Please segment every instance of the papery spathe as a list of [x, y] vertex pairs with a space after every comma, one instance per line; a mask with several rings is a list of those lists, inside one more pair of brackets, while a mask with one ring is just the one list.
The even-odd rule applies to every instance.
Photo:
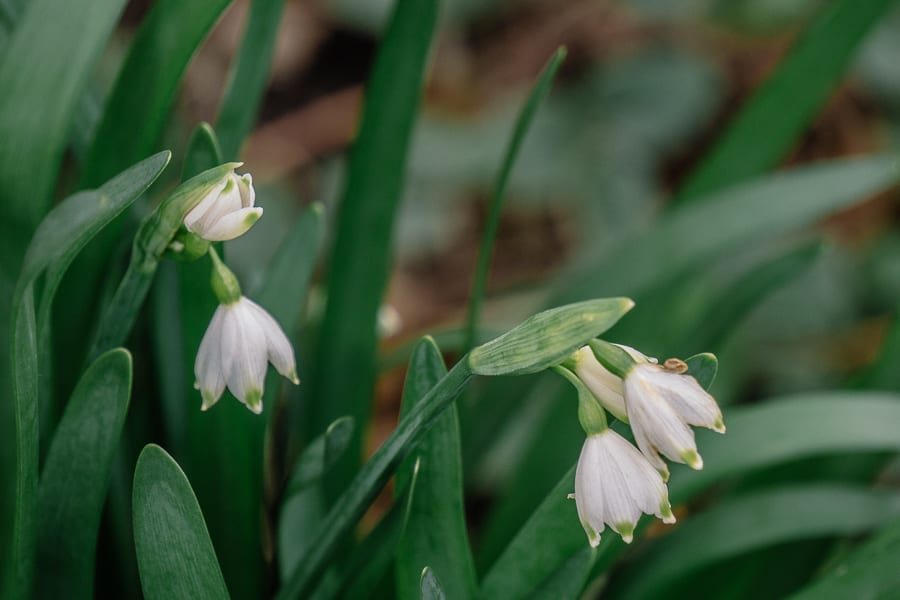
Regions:
[[639, 451], [623, 437], [610, 429], [586, 437], [576, 469], [574, 497], [579, 517], [591, 545], [596, 547], [607, 524], [620, 535], [625, 542], [630, 543], [637, 523], [642, 513], [653, 514], [667, 523], [675, 523], [668, 498], [667, 488], [660, 475]]
[[206, 410], [219, 400], [226, 386], [235, 397], [255, 413], [261, 413], [267, 362], [271, 362], [279, 373], [297, 384], [294, 353], [291, 344], [279, 325], [269, 313], [246, 297], [241, 296], [238, 301], [219, 305], [201, 342], [195, 363], [195, 387], [200, 390], [203, 401], [202, 410]]
[[252, 183], [252, 178], [249, 173], [239, 176], [232, 172], [223, 179], [222, 183], [209, 192], [184, 218], [185, 227], [194, 234], [208, 241], [224, 241], [233, 239], [245, 233], [263, 215], [263, 208], [254, 206], [255, 193]]
[[701, 387], [694, 377], [683, 373], [683, 362], [672, 359], [665, 364], [676, 363], [676, 368], [650, 364], [636, 364], [626, 376], [624, 382], [624, 395], [629, 421], [637, 444], [641, 451], [664, 476], [668, 476], [668, 468], [660, 457], [660, 453], [675, 462], [684, 463], [695, 469], [702, 469], [703, 461], [697, 450], [693, 431], [690, 426], [700, 426], [724, 433], [725, 429], [721, 412], [714, 398]]

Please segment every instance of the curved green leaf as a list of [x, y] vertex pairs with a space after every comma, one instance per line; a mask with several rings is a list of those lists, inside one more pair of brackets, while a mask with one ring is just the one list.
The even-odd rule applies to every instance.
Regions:
[[133, 493], [133, 521], [135, 545], [143, 593], [147, 600], [166, 600], [181, 598], [220, 600], [228, 597], [228, 592], [199, 506], [187, 478], [176, 462], [160, 447], [150, 444], [145, 447], [136, 463]]
[[167, 120], [169, 109], [189, 61], [230, 0], [197, 0], [190, 2], [175, 0], [160, 0], [153, 5], [141, 24], [107, 101], [102, 119], [96, 131], [81, 177], [83, 187], [95, 185], [153, 150]]
[[14, 297], [12, 312], [14, 329], [11, 336], [12, 390], [15, 415], [16, 447], [16, 504], [13, 519], [12, 552], [17, 574], [7, 576], [5, 585], [13, 587], [17, 596], [27, 596], [30, 588], [35, 530], [39, 435], [38, 424], [38, 336], [34, 302], [34, 283], [43, 271], [48, 271], [41, 301], [41, 313], [48, 313], [55, 291], [66, 268], [90, 239], [137, 198], [156, 178], [170, 160], [170, 152], [163, 152], [149, 158], [119, 175], [97, 190], [80, 193], [66, 199], [50, 212], [39, 226], [28, 248]]
[[419, 597], [423, 600], [443, 600], [447, 597], [442, 587], [433, 570], [429, 567], [425, 567], [421, 572], [420, 585], [420, 593]]
[[293, 469], [285, 494], [284, 501], [288, 500], [291, 495], [300, 491], [312, 484], [320, 480], [347, 448], [354, 428], [353, 419], [349, 417], [342, 417], [331, 424], [324, 433], [312, 441], [304, 450]]
[[132, 366], [130, 354], [123, 349], [115, 349], [101, 356], [87, 369], [74, 391], [55, 433], [41, 474], [38, 499], [39, 521], [37, 535], [37, 555], [36, 568], [41, 575], [36, 582], [37, 597], [45, 598], [93, 598], [94, 562], [95, 550], [103, 505], [110, 476], [113, 455], [118, 445], [129, 404]]
[[313, 381], [312, 430], [317, 431], [339, 416], [351, 415], [358, 427], [348, 453], [326, 480], [326, 495], [331, 501], [344, 489], [358, 468], [362, 447], [362, 433], [368, 429], [370, 402], [374, 385], [377, 342], [376, 321], [387, 279], [395, 213], [403, 187], [406, 160], [412, 126], [418, 111], [426, 63], [437, 16], [437, 0], [398, 0], [377, 55], [367, 90], [359, 132], [352, 151], [337, 221], [328, 288], [328, 302], [319, 337]]
[[900, 554], [900, 521], [895, 521], [844, 559], [835, 564], [821, 579], [793, 596], [791, 600], [840, 600], [851, 598], [858, 600], [872, 600], [892, 597], [900, 587], [900, 571], [897, 567], [897, 558]]
[[876, 491], [863, 488], [833, 485], [809, 485], [781, 488], [746, 495], [718, 505], [704, 513], [689, 516], [668, 535], [657, 541], [633, 568], [622, 573], [621, 584], [610, 597], [635, 599], [659, 598], [670, 583], [702, 567], [757, 549], [785, 542], [839, 535], [851, 535], [869, 530], [892, 520], [900, 514], [900, 496], [894, 491]]
[[893, 0], [839, 0], [823, 6], [815, 21], [809, 26], [777, 69], [745, 104], [713, 148], [679, 191], [678, 198], [687, 200], [762, 173], [775, 166], [789, 151], [802, 132], [806, 129], [840, 80], [855, 54], [855, 50], [865, 36], [894, 4]]
[[894, 155], [830, 161], [793, 169], [728, 188], [670, 212], [650, 228], [621, 242], [612, 252], [593, 264], [576, 270], [564, 279], [549, 305], [602, 296], [610, 293], [636, 295], [732, 248], [744, 246], [814, 223], [827, 214], [894, 185], [900, 178], [900, 163]]
[[487, 278], [493, 252], [493, 248], [508, 181], [520, 149], [538, 108], [548, 94], [556, 74], [566, 55], [566, 48], [559, 48], [554, 54], [542, 70], [517, 118], [512, 135], [508, 143], [489, 206], [485, 228], [482, 234], [469, 302], [465, 351], [470, 350], [478, 341], [478, 326], [487, 283]]
[[[399, 469], [396, 476], [395, 501], [417, 471], [416, 491], [411, 501], [407, 526], [398, 546], [395, 567], [398, 598], [415, 599], [421, 594], [420, 581], [422, 572], [426, 565], [441, 573], [444, 581], [444, 592], [451, 598], [472, 597], [476, 586], [474, 565], [469, 546], [464, 512], [459, 427], [456, 406], [452, 405], [437, 417], [432, 427]], [[442, 355], [433, 340], [426, 337], [417, 345], [409, 362], [401, 407], [402, 419], [446, 373]]]
[[[695, 493], [731, 475], [757, 468], [800, 458], [829, 453], [861, 452], [900, 449], [900, 395], [874, 392], [818, 392], [772, 399], [761, 405], [725, 412], [725, 421], [728, 431], [724, 436], [705, 430], [696, 431], [697, 444], [704, 458], [704, 470], [692, 471], [680, 465], [674, 465], [669, 487], [673, 503], [682, 502]], [[807, 427], [803, 423], [816, 423]]]
[[255, 0], [250, 2], [249, 15], [239, 53], [229, 76], [227, 87], [217, 119], [217, 128], [222, 145], [222, 153], [230, 160], [238, 160], [242, 142], [251, 130], [258, 112], [258, 107], [268, 81], [278, 28], [284, 8], [284, 0]]

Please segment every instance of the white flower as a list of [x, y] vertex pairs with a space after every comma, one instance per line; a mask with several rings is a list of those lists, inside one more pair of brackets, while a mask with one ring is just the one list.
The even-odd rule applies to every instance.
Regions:
[[255, 194], [250, 173], [239, 176], [231, 172], [224, 180], [203, 198], [184, 218], [184, 224], [189, 231], [208, 241], [222, 241], [234, 239], [247, 231], [263, 215], [263, 208], [254, 206]]
[[724, 434], [725, 430], [721, 412], [714, 398], [701, 387], [694, 377], [682, 373], [687, 368], [682, 361], [671, 359], [665, 365], [637, 364], [627, 374], [624, 381], [624, 395], [630, 424], [637, 444], [641, 451], [664, 476], [668, 477], [668, 468], [660, 457], [660, 453], [675, 462], [685, 463], [692, 468], [701, 469], [703, 465], [702, 459], [698, 453], [693, 431], [689, 426], [702, 426]]
[[196, 382], [194, 386], [200, 390], [203, 401], [202, 410], [206, 410], [218, 400], [227, 386], [234, 396], [256, 414], [262, 412], [262, 397], [267, 366], [267, 362], [271, 362], [278, 372], [295, 383], [300, 383], [296, 376], [294, 353], [289, 340], [273, 317], [258, 305], [242, 295], [238, 300], [218, 307], [200, 344], [194, 367]]
[[[624, 395], [622, 379], [617, 376], [604, 367], [597, 359], [589, 346], [584, 346], [575, 353], [575, 373], [584, 383], [605, 409], [612, 413], [615, 417], [624, 422], [628, 421]], [[627, 346], [615, 344], [626, 351], [637, 363], [656, 362], [656, 359], [649, 358], [633, 348]]]
[[667, 523], [676, 522], [669, 503], [667, 488], [661, 476], [638, 450], [624, 438], [610, 428], [586, 438], [576, 469], [574, 497], [579, 518], [592, 546], [597, 546], [606, 524], [621, 535], [626, 544], [631, 542], [634, 530], [642, 513], [653, 514]]

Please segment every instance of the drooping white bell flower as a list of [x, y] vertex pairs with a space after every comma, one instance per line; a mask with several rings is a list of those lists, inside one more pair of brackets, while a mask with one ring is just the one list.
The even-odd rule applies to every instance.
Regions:
[[[605, 409], [624, 422], [628, 422], [622, 379], [610, 371], [599, 362], [590, 346], [584, 346], [574, 354], [574, 372], [584, 383]], [[656, 362], [656, 359], [651, 358], [628, 346], [614, 344], [628, 353], [634, 361], [639, 363]]]
[[668, 468], [659, 453], [675, 462], [684, 463], [694, 469], [702, 469], [703, 461], [697, 450], [693, 431], [690, 426], [701, 426], [724, 434], [725, 428], [721, 412], [714, 398], [701, 387], [695, 378], [685, 373], [687, 366], [680, 360], [670, 359], [663, 365], [637, 364], [630, 369], [624, 380], [624, 396], [630, 425], [639, 449], [664, 476], [668, 477]]
[[633, 537], [633, 532], [642, 513], [652, 514], [668, 523], [674, 523], [675, 519], [670, 507], [667, 488], [661, 476], [640, 452], [624, 438], [610, 428], [586, 437], [576, 469], [574, 497], [579, 518], [592, 546], [596, 547], [599, 543], [601, 534], [607, 524], [622, 537], [623, 541], [630, 543]]
[[232, 172], [223, 179], [221, 183], [206, 195], [184, 218], [185, 227], [191, 232], [208, 241], [224, 241], [233, 239], [245, 233], [263, 215], [263, 208], [254, 206], [255, 195], [251, 175], [247, 173], [240, 176]]
[[277, 371], [295, 384], [299, 383], [296, 373], [294, 353], [289, 340], [273, 317], [261, 307], [244, 296], [240, 296], [236, 301], [221, 304], [217, 309], [201, 342], [195, 363], [195, 387], [200, 390], [203, 401], [201, 409], [206, 410], [218, 401], [227, 385], [234, 396], [256, 414], [261, 413], [267, 363], [271, 362]]

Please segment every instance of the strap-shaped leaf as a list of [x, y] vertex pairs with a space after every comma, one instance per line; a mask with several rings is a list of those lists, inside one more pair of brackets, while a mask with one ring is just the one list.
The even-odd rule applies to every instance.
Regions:
[[135, 544], [142, 589], [146, 600], [169, 600], [173, 598], [221, 600], [228, 597], [228, 592], [199, 506], [187, 478], [176, 462], [160, 447], [150, 444], [144, 448], [136, 464], [133, 491], [133, 521]]
[[40, 478], [38, 505], [39, 514], [36, 567], [41, 576], [36, 580], [37, 597], [48, 598], [74, 597], [88, 598], [93, 596], [95, 550], [103, 505], [110, 476], [113, 455], [118, 446], [129, 403], [132, 371], [131, 357], [127, 351], [118, 348], [101, 356], [87, 369], [73, 392], [51, 443]]
[[[407, 527], [397, 549], [396, 566], [397, 596], [401, 599], [418, 599], [420, 595], [420, 580], [423, 568], [427, 566], [442, 574], [444, 592], [451, 598], [471, 597], [475, 589], [475, 572], [467, 535], [463, 499], [463, 485], [460, 452], [459, 427], [456, 406], [452, 405], [439, 416], [430, 430], [397, 472], [396, 498], [417, 471], [416, 491], [412, 498]], [[431, 338], [425, 338], [415, 347], [408, 367], [401, 409], [401, 418], [409, 413], [446, 372], [440, 351]]]

